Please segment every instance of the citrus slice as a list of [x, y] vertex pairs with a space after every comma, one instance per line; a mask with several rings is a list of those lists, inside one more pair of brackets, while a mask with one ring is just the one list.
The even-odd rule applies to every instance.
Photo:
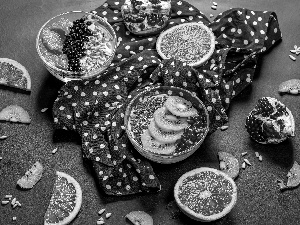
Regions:
[[193, 107], [191, 102], [181, 97], [177, 96], [169, 96], [165, 103], [165, 107], [174, 115], [180, 117], [189, 117], [197, 115], [197, 110]]
[[0, 58], [0, 84], [3, 85], [11, 87], [29, 91], [31, 88], [31, 79], [29, 74], [26, 68], [18, 62], [14, 60], [6, 58]]
[[133, 225], [153, 225], [153, 218], [147, 213], [143, 211], [133, 211], [129, 213], [125, 216]]
[[157, 40], [156, 49], [160, 56], [164, 59], [174, 58], [185, 62], [191, 66], [198, 66], [202, 64], [208, 60], [214, 52], [215, 46], [215, 38], [213, 33], [208, 27], [201, 23], [193, 22], [189, 23], [186, 23], [175, 26], [161, 33]]
[[11, 105], [6, 107], [0, 111], [0, 121], [6, 121], [24, 123], [30, 123], [31, 121], [31, 119], [27, 111], [20, 106], [16, 105]]
[[288, 179], [286, 186], [290, 188], [297, 187], [300, 183], [300, 166], [295, 160], [291, 169], [290, 169], [287, 175]]
[[82, 191], [80, 186], [78, 182], [74, 178], [67, 174], [62, 172], [56, 171], [56, 178], [55, 183], [53, 189], [53, 193], [50, 200], [47, 210], [44, 216], [44, 225], [64, 225], [69, 223], [75, 218], [79, 211], [81, 207], [82, 201]]
[[175, 185], [174, 192], [175, 200], [181, 211], [194, 220], [205, 222], [213, 221], [221, 218], [228, 214], [235, 205], [237, 200], [237, 188], [233, 179], [223, 172], [216, 169], [206, 167], [202, 167], [190, 171], [181, 176]]
[[219, 152], [218, 151], [218, 155], [220, 163], [220, 170], [221, 170], [225, 173], [229, 175], [230, 177], [234, 179], [238, 176], [239, 172], [239, 163], [238, 159], [233, 156], [232, 154], [225, 152], [221, 152], [223, 151]]
[[26, 171], [25, 175], [20, 178], [17, 182], [17, 185], [24, 189], [30, 189], [41, 179], [43, 171], [43, 167], [41, 163], [37, 161], [38, 162], [34, 163], [32, 167], [27, 171]]

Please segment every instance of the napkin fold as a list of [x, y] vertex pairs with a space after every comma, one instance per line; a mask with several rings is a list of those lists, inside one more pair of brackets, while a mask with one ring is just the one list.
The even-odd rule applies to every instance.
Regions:
[[129, 101], [147, 86], [163, 85], [181, 87], [193, 92], [203, 101], [209, 113], [210, 121], [209, 135], [229, 120], [226, 113], [233, 98], [237, 95], [252, 82], [258, 59], [265, 52], [282, 38], [276, 14], [268, 11], [253, 11], [248, 9], [234, 8], [219, 14], [212, 22], [202, 13], [192, 5], [184, 1], [172, 1], [172, 14], [166, 29], [179, 24], [189, 22], [202, 22], [211, 28], [216, 38], [216, 48], [214, 53], [207, 63], [199, 67], [194, 68], [174, 59], [162, 60], [155, 49], [157, 36], [139, 37], [130, 33], [126, 28], [122, 20], [120, 9], [124, 1], [109, 0], [93, 12], [108, 19], [115, 31], [118, 39], [118, 46], [115, 57], [111, 65], [101, 76], [88, 80], [67, 82], [60, 90], [53, 106], [54, 125], [56, 129], [74, 130], [79, 133], [82, 139], [82, 156], [90, 161], [95, 171], [97, 181], [104, 192], [109, 195], [126, 195], [141, 192], [155, 192], [160, 190], [160, 183], [152, 168], [150, 163], [136, 152], [127, 137], [124, 124], [124, 114]]

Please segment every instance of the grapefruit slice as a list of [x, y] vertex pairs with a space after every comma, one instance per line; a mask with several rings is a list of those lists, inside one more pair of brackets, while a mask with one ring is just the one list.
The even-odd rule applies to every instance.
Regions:
[[124, 217], [126, 218], [134, 225], [153, 225], [153, 218], [147, 213], [143, 211], [133, 211], [129, 213]]
[[220, 163], [220, 170], [221, 170], [225, 173], [229, 175], [230, 177], [234, 179], [238, 176], [239, 172], [239, 163], [238, 159], [233, 156], [232, 154], [226, 152], [220, 151], [222, 152], [218, 152], [218, 155]]
[[30, 189], [41, 179], [43, 171], [43, 167], [41, 163], [37, 161], [38, 162], [34, 163], [32, 167], [27, 171], [26, 171], [25, 175], [20, 178], [17, 182], [17, 185], [24, 189]]
[[290, 188], [297, 187], [300, 183], [300, 166], [295, 160], [291, 169], [290, 169], [287, 175], [288, 178], [286, 186]]
[[228, 214], [235, 205], [237, 200], [237, 187], [233, 179], [223, 172], [219, 170], [207, 167], [202, 167], [190, 171], [181, 176], [174, 187], [174, 195], [177, 204], [183, 213], [195, 220], [205, 222], [213, 221], [221, 218]]
[[68, 224], [75, 218], [79, 211], [81, 207], [82, 201], [82, 191], [80, 186], [78, 182], [74, 178], [67, 174], [62, 172], [56, 171], [56, 178], [55, 183], [53, 189], [53, 193], [50, 200], [47, 210], [44, 216], [44, 225], [63, 225]]
[[0, 58], [0, 84], [6, 86], [19, 89], [30, 91], [31, 87], [31, 79], [29, 74], [26, 68], [18, 62], [14, 60], [7, 58]]
[[157, 40], [156, 49], [160, 56], [164, 59], [174, 58], [185, 62], [191, 66], [199, 66], [206, 62], [212, 55], [214, 51], [215, 47], [215, 37], [212, 31], [205, 25], [201, 23], [194, 22], [190, 22], [174, 26], [161, 33]]
[[191, 102], [184, 99], [184, 98], [177, 96], [169, 96], [165, 103], [165, 107], [174, 115], [180, 117], [189, 117], [197, 115], [197, 110], [193, 107]]
[[0, 121], [6, 121], [24, 123], [30, 123], [31, 121], [31, 119], [27, 111], [20, 106], [16, 105], [11, 105], [6, 107], [0, 111]]

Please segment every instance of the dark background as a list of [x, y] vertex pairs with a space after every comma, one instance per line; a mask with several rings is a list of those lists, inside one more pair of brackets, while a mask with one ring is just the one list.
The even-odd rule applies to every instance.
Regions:
[[[300, 187], [281, 193], [276, 183], [277, 178], [286, 180], [286, 175], [294, 160], [300, 161], [299, 144], [300, 146], [299, 129], [300, 96], [291, 95], [279, 95], [277, 90], [280, 83], [286, 80], [300, 77], [300, 54], [294, 63], [288, 56], [294, 45], [300, 45], [300, 21], [299, 14], [300, 0], [227, 0], [217, 1], [218, 5], [217, 10], [211, 10], [212, 1], [204, 0], [187, 0], [209, 17], [211, 13], [215, 15], [232, 7], [242, 7], [254, 10], [267, 10], [276, 12], [283, 37], [282, 41], [261, 58], [254, 80], [250, 88], [248, 88], [232, 102], [229, 111], [229, 129], [225, 131], [218, 131], [209, 136], [194, 155], [184, 161], [171, 165], [152, 164], [155, 171], [162, 184], [162, 189], [159, 193], [121, 197], [106, 197], [99, 189], [87, 167], [83, 163], [81, 155], [80, 138], [71, 134], [54, 131], [52, 124], [51, 106], [62, 83], [49, 74], [38, 57], [35, 47], [35, 41], [39, 28], [50, 18], [62, 12], [74, 10], [90, 11], [103, 4], [104, 0], [1, 0], [0, 15], [0, 57], [7, 57], [18, 61], [28, 69], [32, 80], [32, 91], [30, 95], [0, 89], [0, 109], [12, 104], [18, 104], [30, 113], [32, 120], [30, 125], [7, 123], [0, 123], [0, 135], [8, 135], [8, 139], [0, 141], [0, 154], [3, 158], [0, 162], [0, 198], [7, 194], [12, 194], [22, 204], [21, 208], [12, 209], [10, 205], [0, 206], [0, 225], [13, 224], [36, 225], [43, 224], [43, 217], [50, 199], [56, 170], [68, 173], [80, 183], [83, 191], [83, 202], [78, 217], [71, 223], [78, 225], [96, 224], [98, 217], [97, 212], [102, 208], [106, 208], [106, 212], [111, 212], [112, 216], [105, 222], [112, 225], [127, 224], [124, 216], [132, 210], [143, 210], [152, 215], [155, 223], [160, 225], [199, 224], [180, 213], [174, 202], [173, 188], [178, 178], [184, 173], [197, 167], [206, 166], [218, 168], [217, 152], [223, 150], [230, 152], [239, 158], [242, 152], [248, 151], [247, 157], [253, 165], [242, 171], [236, 181], [238, 188], [238, 200], [234, 209], [224, 218], [211, 224], [300, 224]], [[283, 102], [294, 114], [296, 125], [296, 136], [280, 144], [267, 146], [258, 144], [251, 140], [244, 126], [245, 120], [259, 98], [265, 96], [274, 97]], [[40, 160], [45, 168], [44, 176], [34, 188], [28, 191], [22, 191], [16, 188], [16, 182], [36, 160]], [[260, 163], [254, 154], [256, 150], [264, 157]], [[52, 155], [52, 150], [58, 146], [57, 154]], [[50, 108], [45, 113], [41, 113], [42, 108]], [[13, 216], [17, 217], [17, 221], [12, 221]]]

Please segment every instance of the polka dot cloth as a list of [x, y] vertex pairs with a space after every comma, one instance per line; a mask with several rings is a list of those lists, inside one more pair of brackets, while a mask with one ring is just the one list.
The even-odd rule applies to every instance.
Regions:
[[281, 34], [275, 13], [266, 11], [254, 11], [239, 8], [231, 9], [220, 14], [212, 21], [192, 5], [184, 1], [172, 1], [172, 16], [166, 29], [179, 24], [189, 22], [202, 22], [211, 28], [216, 37], [216, 50], [207, 63], [195, 69], [175, 59], [162, 60], [155, 49], [157, 36], [140, 37], [129, 33], [123, 22], [120, 10], [125, 0], [109, 0], [93, 12], [107, 19], [116, 32], [118, 43], [116, 54], [109, 68], [99, 77], [86, 81], [74, 81], [66, 83], [59, 92], [53, 107], [54, 124], [56, 129], [76, 130], [81, 136], [83, 157], [91, 161], [95, 172], [97, 181], [105, 193], [111, 195], [124, 195], [142, 192], [155, 192], [160, 190], [160, 184], [150, 164], [136, 152], [127, 137], [123, 121], [126, 107], [131, 99], [146, 87], [160, 84], [181, 87], [193, 92], [204, 102], [209, 113], [210, 121], [210, 134], [229, 120], [226, 113], [233, 98], [251, 84], [257, 63], [258, 57], [271, 48], [275, 43], [281, 39]]

